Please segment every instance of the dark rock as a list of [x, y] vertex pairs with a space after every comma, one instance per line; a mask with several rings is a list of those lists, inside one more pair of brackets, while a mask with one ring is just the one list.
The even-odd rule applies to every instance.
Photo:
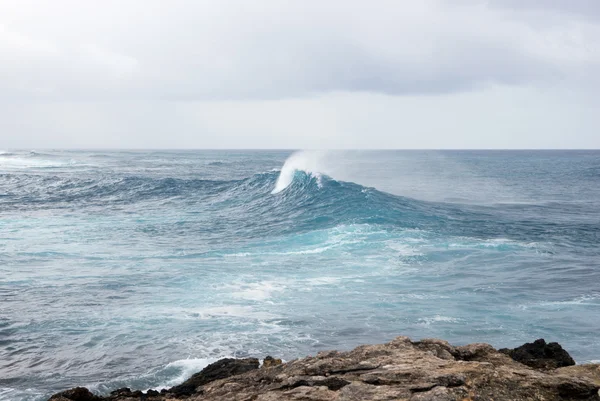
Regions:
[[[300, 400], [322, 401], [345, 400], [478, 401], [526, 401], [533, 400], [556, 401], [600, 401], [600, 364], [577, 365], [545, 369], [549, 366], [572, 365], [572, 358], [556, 343], [547, 344], [542, 340], [511, 350], [498, 351], [486, 344], [472, 344], [456, 347], [442, 340], [430, 339], [414, 342], [407, 337], [399, 337], [387, 344], [365, 345], [346, 352], [320, 352], [317, 356], [302, 358], [265, 369], [258, 369], [258, 359], [224, 359], [208, 366], [181, 385], [159, 392], [150, 389], [146, 394], [126, 388], [113, 391], [109, 397], [96, 397], [84, 388], [72, 389], [53, 396], [51, 401], [174, 401], [180, 399], [191, 401], [257, 400], [271, 401]], [[510, 354], [544, 368], [535, 370], [510, 358]]]
[[92, 393], [86, 388], [82, 387], [75, 387], [77, 388], [70, 389], [56, 394], [52, 396], [49, 400], [60, 400], [83, 401], [101, 401], [101, 398], [96, 396]]
[[336, 377], [332, 377], [321, 380], [313, 380], [301, 379], [284, 386], [278, 388], [282, 390], [289, 389], [293, 389], [299, 387], [318, 387], [323, 386], [327, 388], [332, 391], [337, 391], [350, 384], [350, 382], [340, 378]]
[[560, 396], [567, 399], [588, 399], [595, 396], [599, 396], [599, 386], [588, 382], [575, 380], [571, 380], [558, 384], [557, 388]]
[[550, 343], [546, 343], [544, 339], [539, 339], [531, 343], [527, 343], [519, 347], [512, 349], [501, 349], [498, 351], [510, 356], [515, 361], [537, 369], [553, 369], [575, 365], [573, 358], [563, 349], [561, 345], [555, 342]]
[[595, 385], [595, 384], [582, 381], [573, 380], [561, 383], [557, 386], [560, 396], [569, 399], [574, 399], [578, 400], [580, 399], [587, 400], [595, 395], [599, 395], [598, 390], [599, 386]]
[[132, 394], [130, 388], [121, 388], [116, 390], [115, 390], [110, 393], [112, 397], [113, 396], [119, 396]]
[[276, 359], [270, 356], [266, 356], [263, 362], [263, 367], [266, 368], [274, 366], [280, 365], [282, 364], [282, 360], [280, 359]]
[[319, 386], [326, 386], [329, 390], [333, 391], [337, 391], [349, 384], [351, 383], [347, 381], [337, 377], [332, 377], [316, 382], [315, 384]]
[[197, 387], [207, 384], [213, 381], [248, 372], [259, 368], [259, 362], [257, 358], [238, 359], [226, 358], [209, 365], [200, 372], [195, 374], [189, 379], [180, 385], [172, 387], [168, 392], [178, 395], [190, 395], [195, 393]]

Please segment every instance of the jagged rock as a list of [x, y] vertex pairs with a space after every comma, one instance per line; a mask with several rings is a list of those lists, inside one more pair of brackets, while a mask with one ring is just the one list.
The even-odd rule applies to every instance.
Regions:
[[122, 388], [115, 390], [110, 393], [112, 397], [113, 396], [119, 396], [130, 395], [131, 393], [131, 389], [129, 388]]
[[77, 388], [70, 389], [54, 395], [50, 399], [50, 401], [100, 401], [101, 398], [91, 393], [87, 388], [81, 387], [75, 387]]
[[270, 356], [267, 356], [263, 361], [263, 367], [266, 368], [274, 366], [280, 365], [282, 364], [282, 360], [280, 359], [276, 359]]
[[[414, 342], [406, 337], [399, 337], [387, 344], [362, 346], [348, 352], [331, 351], [258, 370], [258, 361], [250, 359], [242, 360], [225, 359], [217, 362], [170, 391], [153, 394], [153, 400], [172, 401], [185, 397], [189, 401], [253, 400], [258, 401], [303, 400], [326, 401], [385, 400], [424, 401], [516, 401], [535, 400], [542, 401], [577, 400], [600, 401], [600, 365], [593, 364], [563, 367], [555, 369], [535, 369], [513, 360], [507, 355], [486, 344], [474, 344], [456, 347], [442, 340], [430, 339]], [[102, 400], [119, 401], [134, 401], [131, 395], [112, 395]], [[172, 391], [177, 388], [187, 389], [187, 393]]]
[[259, 365], [259, 361], [255, 358], [239, 359], [226, 358], [209, 365], [200, 372], [195, 374], [183, 383], [177, 386], [172, 387], [168, 392], [179, 395], [190, 395], [194, 393], [197, 387], [201, 386], [213, 381], [227, 378], [234, 375], [238, 375], [253, 370], [258, 369]]
[[575, 365], [573, 358], [564, 350], [560, 344], [553, 342], [547, 344], [544, 339], [539, 339], [531, 343], [527, 343], [519, 347], [512, 349], [501, 349], [498, 351], [509, 355], [513, 360], [538, 369], [553, 369]]

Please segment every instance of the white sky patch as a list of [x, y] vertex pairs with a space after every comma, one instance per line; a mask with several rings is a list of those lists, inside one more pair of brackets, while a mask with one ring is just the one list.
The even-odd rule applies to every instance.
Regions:
[[84, 61], [88, 61], [92, 63], [103, 67], [109, 70], [115, 77], [120, 78], [128, 77], [132, 75], [138, 67], [138, 61], [134, 58], [128, 56], [115, 53], [101, 48], [96, 45], [88, 44], [81, 47], [82, 56]]
[[391, 0], [282, 2], [277, 0], [241, 1], [146, 0], [86, 2], [73, 0], [4, 0], [0, 5], [0, 147], [177, 147], [328, 148], [442, 148], [599, 147], [598, 120], [590, 111], [600, 106], [597, 94], [600, 84], [600, 2], [577, 0], [569, 2], [532, 0], [526, 4], [510, 0], [427, 0], [403, 3]]

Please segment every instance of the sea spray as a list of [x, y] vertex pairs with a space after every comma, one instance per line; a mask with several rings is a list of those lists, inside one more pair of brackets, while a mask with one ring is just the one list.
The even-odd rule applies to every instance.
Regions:
[[282, 168], [274, 188], [271, 194], [276, 194], [284, 190], [292, 183], [294, 176], [297, 171], [303, 171], [316, 177], [320, 181], [321, 174], [326, 173], [327, 167], [326, 162], [329, 152], [321, 151], [299, 151], [292, 154], [285, 162]]

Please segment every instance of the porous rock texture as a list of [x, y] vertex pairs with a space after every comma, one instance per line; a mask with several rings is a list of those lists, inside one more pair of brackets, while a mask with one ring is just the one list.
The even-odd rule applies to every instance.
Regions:
[[356, 401], [361, 400], [460, 401], [583, 400], [600, 400], [600, 365], [593, 364], [559, 367], [571, 364], [552, 342], [549, 352], [538, 352], [545, 344], [536, 341], [533, 367], [513, 360], [510, 355], [522, 356], [522, 352], [513, 350], [498, 351], [488, 344], [473, 344], [455, 347], [443, 340], [429, 339], [413, 342], [408, 337], [399, 337], [386, 344], [361, 346], [349, 352], [330, 351], [281, 364], [270, 363], [260, 368], [256, 359], [222, 360], [206, 368], [181, 385], [161, 392], [151, 391], [144, 393], [120, 389], [105, 397], [97, 397], [81, 388], [74, 389], [52, 396], [51, 401], [136, 401], [142, 399], [150, 401], [170, 401], [185, 399], [190, 401], [221, 400], [257, 401], [302, 400], [325, 401], [333, 400]]

